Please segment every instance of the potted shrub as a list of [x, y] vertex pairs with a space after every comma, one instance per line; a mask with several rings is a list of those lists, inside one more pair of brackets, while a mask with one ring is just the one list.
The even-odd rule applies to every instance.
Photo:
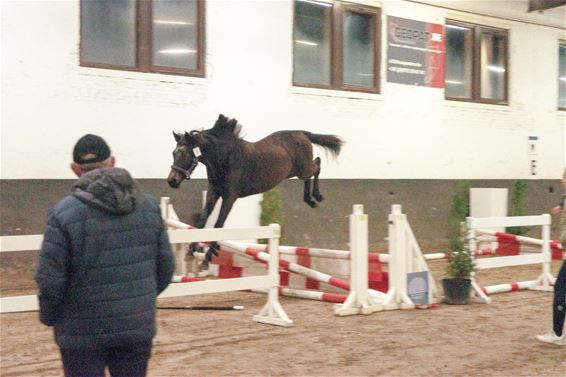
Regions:
[[470, 248], [461, 241], [453, 243], [455, 252], [448, 253], [447, 264], [445, 271], [445, 277], [442, 281], [445, 297], [445, 302], [449, 304], [466, 304], [470, 298], [471, 286], [471, 276], [475, 269], [475, 265]]
[[471, 277], [475, 267], [472, 255], [466, 240], [466, 231], [465, 220], [469, 213], [469, 183], [465, 181], [460, 183], [458, 188], [452, 199], [448, 222], [452, 235], [451, 250], [454, 252], [448, 253], [447, 263], [445, 271], [445, 277], [442, 281], [445, 297], [445, 302], [451, 304], [464, 304], [468, 302], [470, 296], [471, 286]]

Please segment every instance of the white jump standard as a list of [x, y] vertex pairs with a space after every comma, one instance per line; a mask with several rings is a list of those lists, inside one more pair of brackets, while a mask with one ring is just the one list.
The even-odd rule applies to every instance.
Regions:
[[440, 299], [436, 285], [427, 265], [426, 261], [409, 225], [406, 214], [401, 213], [401, 205], [393, 205], [389, 220], [389, 289], [386, 295], [381, 292], [377, 295], [371, 293], [376, 292], [368, 288], [368, 248], [367, 215], [363, 215], [363, 206], [354, 206], [354, 212], [350, 217], [350, 243], [352, 248], [351, 259], [351, 292], [346, 301], [343, 305], [335, 305], [335, 315], [367, 314], [383, 310], [412, 309], [418, 307], [408, 295], [407, 282], [409, 274], [417, 272], [427, 272], [428, 294], [427, 300], [428, 304], [438, 303]]

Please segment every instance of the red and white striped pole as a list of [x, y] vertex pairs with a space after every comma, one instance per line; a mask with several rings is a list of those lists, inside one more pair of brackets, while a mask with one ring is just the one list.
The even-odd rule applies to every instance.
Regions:
[[[321, 272], [299, 265], [299, 264], [283, 260], [279, 260], [279, 267], [284, 269], [330, 285], [348, 291], [350, 290], [350, 284], [343, 280]], [[226, 249], [237, 252], [242, 255], [246, 255], [258, 261], [267, 262], [269, 258], [269, 254], [265, 252], [259, 251], [242, 245], [235, 242], [228, 241], [224, 241], [219, 244]]]

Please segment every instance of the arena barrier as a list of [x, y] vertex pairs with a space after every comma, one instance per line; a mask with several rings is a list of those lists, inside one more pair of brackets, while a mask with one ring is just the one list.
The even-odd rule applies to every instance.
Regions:
[[[263, 323], [281, 326], [290, 326], [294, 323], [287, 315], [280, 304], [278, 299], [279, 285], [278, 262], [278, 240], [280, 236], [280, 228], [278, 224], [273, 224], [269, 226], [250, 228], [203, 229], [178, 231], [168, 231], [170, 242], [173, 244], [182, 243], [248, 239], [252, 238], [269, 239], [270, 253], [268, 261], [269, 267], [266, 275], [220, 280], [180, 279], [188, 282], [171, 283], [158, 298], [166, 298], [193, 295], [255, 289], [264, 289], [268, 290], [267, 302], [253, 320]], [[0, 297], [0, 313], [35, 311], [39, 309], [37, 295]], [[7, 236], [0, 239], [0, 251], [40, 250], [41, 246], [42, 235], [33, 235], [31, 236]], [[163, 197], [162, 203], [169, 200]]]
[[479, 218], [468, 217], [466, 222], [468, 232], [467, 236], [470, 250], [475, 250], [478, 240], [478, 235], [500, 235], [504, 234], [484, 228], [496, 228], [518, 226], [541, 226], [541, 240], [525, 237], [521, 237], [508, 235], [507, 238], [512, 238], [518, 241], [527, 241], [541, 246], [541, 252], [537, 253], [504, 256], [481, 259], [475, 258], [476, 270], [535, 264], [541, 264], [542, 268], [541, 274], [534, 280], [489, 286], [481, 288], [472, 276], [472, 282], [473, 294], [482, 301], [486, 303], [492, 302], [488, 294], [514, 291], [522, 289], [530, 289], [551, 291], [554, 279], [550, 271], [552, 258], [551, 249], [550, 233], [551, 217], [547, 213], [539, 216], [493, 217]]

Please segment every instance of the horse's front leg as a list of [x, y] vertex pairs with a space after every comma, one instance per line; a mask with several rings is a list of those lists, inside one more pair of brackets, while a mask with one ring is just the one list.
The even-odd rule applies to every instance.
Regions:
[[[204, 228], [206, 224], [208, 218], [212, 212], [217, 201], [218, 201], [219, 197], [209, 185], [207, 193], [207, 199], [204, 208], [196, 225], [200, 229]], [[189, 245], [188, 254], [189, 257], [193, 257], [195, 252], [198, 250], [199, 242], [194, 242]]]
[[[219, 215], [214, 227], [217, 228], [222, 228], [237, 198], [237, 196], [233, 195], [223, 199]], [[199, 269], [204, 270], [208, 269], [212, 257], [217, 255], [218, 246], [217, 242], [211, 242], [203, 260], [200, 265]]]

